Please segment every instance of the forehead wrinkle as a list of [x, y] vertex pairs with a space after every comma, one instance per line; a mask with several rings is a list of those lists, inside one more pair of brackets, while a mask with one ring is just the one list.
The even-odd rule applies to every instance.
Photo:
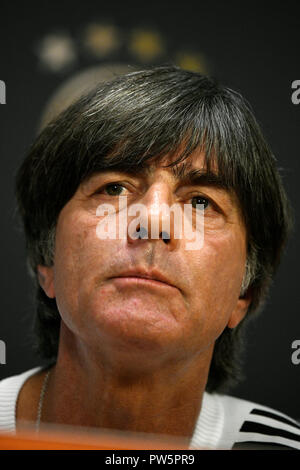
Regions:
[[[229, 190], [228, 184], [226, 184], [225, 180], [220, 174], [210, 169], [208, 171], [204, 165], [202, 168], [194, 167], [190, 161], [184, 161], [176, 165], [170, 167], [165, 165], [163, 168], [170, 168], [173, 178], [182, 184], [189, 185], [202, 185], [213, 186], [220, 189]], [[158, 165], [147, 165], [145, 168], [145, 173], [151, 176]]]

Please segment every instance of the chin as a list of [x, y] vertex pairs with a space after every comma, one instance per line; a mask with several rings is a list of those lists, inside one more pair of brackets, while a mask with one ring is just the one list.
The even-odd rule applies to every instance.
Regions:
[[132, 347], [144, 350], [164, 349], [168, 344], [176, 342], [177, 337], [182, 334], [182, 330], [172, 313], [166, 308], [160, 308], [156, 303], [143, 305], [131, 298], [130, 301], [116, 302], [111, 303], [104, 308], [100, 306], [91, 312], [93, 328], [94, 331], [98, 331], [99, 335], [109, 342], [114, 342], [118, 343], [119, 347]]

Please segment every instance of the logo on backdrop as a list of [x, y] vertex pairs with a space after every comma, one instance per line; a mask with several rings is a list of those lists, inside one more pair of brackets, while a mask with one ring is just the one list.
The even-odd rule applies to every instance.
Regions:
[[2, 80], [0, 80], [0, 104], [6, 104], [6, 86], [4, 81]]
[[6, 364], [6, 346], [4, 341], [2, 340], [0, 340], [0, 366], [2, 363], [2, 365]]
[[180, 49], [174, 44], [170, 45], [171, 37], [166, 38], [158, 29], [145, 27], [141, 24], [137, 24], [129, 30], [125, 31], [114, 23], [103, 21], [94, 21], [79, 25], [78, 31], [71, 32], [66, 30], [65, 32], [50, 31], [40, 39], [36, 45], [35, 50], [41, 68], [54, 74], [81, 69], [81, 62], [91, 61], [93, 65], [105, 65], [120, 61], [126, 64], [134, 62], [141, 65], [153, 64], [158, 61], [162, 62], [171, 61], [183, 68], [207, 74], [209, 68], [207, 59], [201, 51], [192, 49], [184, 46], [184, 41], [180, 40]]
[[296, 91], [294, 91], [291, 96], [291, 100], [293, 104], [298, 105], [300, 102], [300, 80], [294, 80], [292, 83], [291, 88]]
[[132, 28], [124, 30], [115, 23], [100, 19], [95, 21], [82, 23], [73, 31], [64, 31], [50, 30], [38, 40], [34, 47], [34, 52], [38, 69], [44, 73], [56, 75], [60, 80], [60, 84], [53, 94], [45, 107], [40, 120], [39, 132], [54, 118], [69, 105], [100, 83], [116, 77], [125, 73], [133, 72], [137, 69], [160, 63], [173, 63], [184, 69], [206, 74], [210, 74], [210, 63], [200, 49], [184, 46], [184, 40], [175, 33], [173, 39], [171, 36], [165, 37], [162, 31], [155, 28], [151, 28], [139, 23], [135, 24]]

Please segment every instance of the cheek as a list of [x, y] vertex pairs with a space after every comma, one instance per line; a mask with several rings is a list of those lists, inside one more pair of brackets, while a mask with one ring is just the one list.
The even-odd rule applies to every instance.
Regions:
[[203, 247], [198, 253], [195, 259], [197, 266], [195, 270], [200, 277], [205, 269], [204, 277], [211, 277], [211, 276], [220, 282], [232, 287], [239, 284], [243, 276], [245, 261], [246, 261], [245, 242], [241, 237], [231, 233], [227, 233], [220, 235], [208, 235], [205, 237]]
[[[96, 235], [96, 228], [98, 220], [96, 216], [92, 216], [86, 211], [73, 211], [66, 206], [62, 211], [58, 220], [56, 235], [56, 239], [55, 262], [61, 271], [66, 269], [74, 274], [79, 272], [77, 268], [86, 269], [92, 259], [99, 255], [99, 240]], [[83, 277], [87, 273], [81, 272]]]
[[194, 266], [195, 277], [194, 282], [198, 295], [194, 297], [194, 309], [199, 308], [205, 317], [207, 326], [215, 327], [218, 329], [225, 327], [229, 317], [236, 305], [239, 295], [244, 272], [246, 258], [244, 238], [226, 233], [221, 236], [207, 236], [205, 240], [202, 248], [193, 258], [191, 265]]
[[88, 277], [91, 265], [96, 256], [99, 255], [95, 241], [96, 237], [96, 222], [91, 218], [80, 214], [76, 214], [63, 210], [60, 215], [57, 226], [54, 265], [54, 280], [57, 304], [61, 314], [68, 311], [76, 311], [78, 304], [78, 296], [81, 283]]
[[75, 328], [75, 322], [82, 322], [78, 312], [86, 309], [92, 295], [93, 290], [98, 288], [103, 278], [111, 272], [111, 267], [120, 254], [120, 244], [118, 240], [101, 240], [97, 235], [97, 226], [99, 222], [99, 217], [93, 215], [87, 211], [72, 211], [72, 208], [66, 207], [62, 210], [57, 224], [54, 269], [54, 277], [56, 300], [59, 310], [66, 323], [71, 327]]

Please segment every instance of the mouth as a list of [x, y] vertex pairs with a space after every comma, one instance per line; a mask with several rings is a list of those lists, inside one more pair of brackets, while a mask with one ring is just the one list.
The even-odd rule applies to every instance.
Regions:
[[129, 285], [130, 284], [144, 285], [162, 287], [177, 288], [167, 277], [160, 273], [156, 272], [141, 272], [139, 269], [134, 271], [127, 271], [122, 273], [117, 276], [115, 276], [111, 279], [118, 279], [122, 282]]

